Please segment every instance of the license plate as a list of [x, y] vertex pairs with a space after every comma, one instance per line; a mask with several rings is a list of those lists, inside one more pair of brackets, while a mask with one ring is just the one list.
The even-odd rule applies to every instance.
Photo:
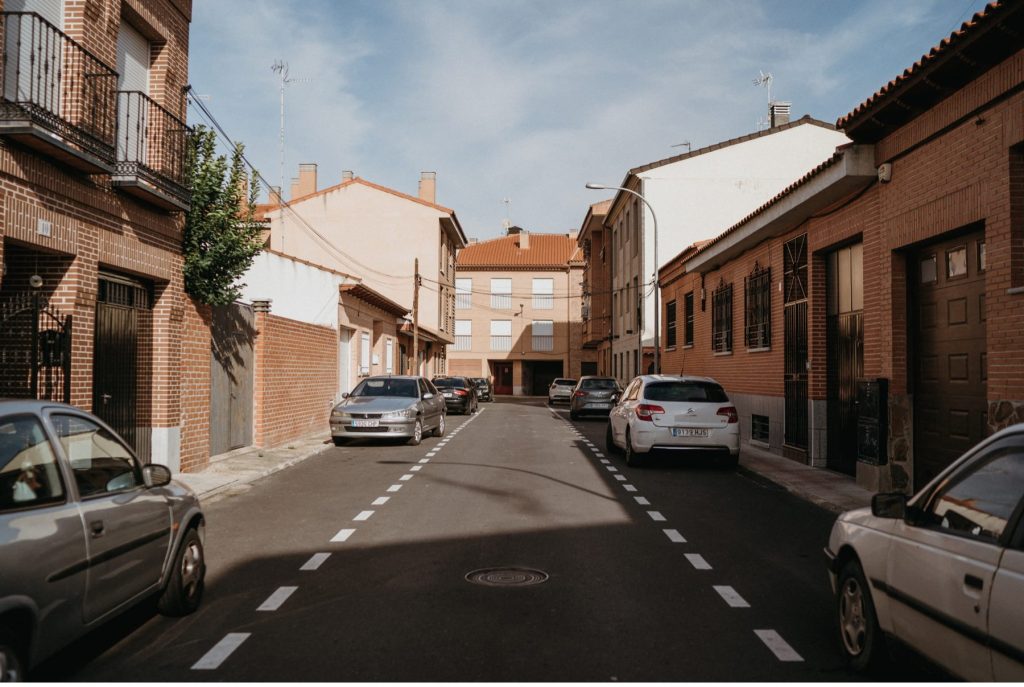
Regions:
[[672, 428], [671, 431], [672, 436], [677, 437], [700, 437], [705, 438], [709, 436], [709, 430], [706, 428]]
[[352, 427], [379, 427], [379, 420], [373, 419], [352, 419]]
[[609, 403], [590, 403], [586, 405], [591, 408], [604, 409], [609, 409], [611, 404]]
[[443, 393], [443, 395], [446, 398], [450, 398], [454, 395], [450, 392]]

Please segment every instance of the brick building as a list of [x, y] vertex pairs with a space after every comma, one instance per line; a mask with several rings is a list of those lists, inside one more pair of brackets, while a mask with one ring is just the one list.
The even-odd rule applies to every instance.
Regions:
[[182, 338], [184, 320], [198, 315], [183, 293], [181, 235], [188, 194], [184, 186], [185, 105], [191, 1], [183, 0], [7, 0], [3, 4], [3, 99], [0, 105], [0, 314], [0, 396], [64, 398], [103, 417], [125, 437], [143, 458], [181, 467], [181, 446], [195, 444], [184, 425], [182, 361], [189, 351]]
[[1024, 5], [1016, 1], [992, 4], [836, 124], [853, 142], [707, 244], [686, 249], [661, 269], [664, 353], [662, 371], [707, 374], [721, 381], [737, 401], [744, 440], [809, 464], [855, 475], [859, 484], [877, 490], [917, 488], [990, 431], [1024, 420], [1024, 57], [1019, 37], [1024, 26]]

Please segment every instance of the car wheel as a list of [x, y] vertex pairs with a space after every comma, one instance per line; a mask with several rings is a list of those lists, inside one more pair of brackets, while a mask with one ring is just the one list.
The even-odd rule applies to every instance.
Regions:
[[849, 666], [856, 671], [863, 672], [873, 671], [882, 666], [886, 658], [884, 640], [878, 623], [869, 588], [865, 580], [861, 565], [855, 560], [850, 560], [841, 569], [838, 580], [838, 591], [836, 596], [837, 622], [841, 649]]
[[26, 680], [24, 664], [16, 647], [15, 639], [9, 631], [0, 629], [0, 682], [21, 682]]
[[606, 429], [606, 435], [605, 439], [606, 445], [606, 449], [609, 454], [618, 454], [620, 450], [618, 446], [614, 443], [611, 423], [609, 422]]
[[338, 447], [345, 445], [347, 443], [347, 439], [343, 437], [332, 437], [333, 444]]
[[729, 454], [723, 457], [719, 458], [718, 463], [721, 468], [728, 470], [734, 470], [738, 468], [739, 462], [739, 453], [735, 454]]
[[570, 408], [570, 410], [569, 414], [570, 420], [577, 420], [579, 419], [579, 415], [575, 411]]
[[444, 436], [446, 427], [446, 422], [445, 413], [440, 414], [437, 427], [434, 429], [433, 434], [436, 437], [440, 437]]
[[417, 419], [415, 423], [413, 431], [413, 435], [408, 441], [409, 444], [413, 446], [417, 446], [421, 443], [423, 434], [422, 423], [421, 419]]
[[625, 435], [625, 446], [624, 450], [625, 454], [625, 463], [631, 467], [637, 467], [639, 464], [639, 457], [633, 448], [629, 429], [627, 428]]
[[194, 612], [199, 606], [203, 594], [205, 571], [206, 567], [203, 548], [197, 530], [191, 527], [184, 536], [174, 561], [170, 578], [158, 601], [158, 609], [162, 614], [170, 616], [183, 616]]

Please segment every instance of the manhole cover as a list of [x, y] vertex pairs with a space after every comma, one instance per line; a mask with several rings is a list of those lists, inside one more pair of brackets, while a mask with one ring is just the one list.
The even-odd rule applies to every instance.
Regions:
[[466, 575], [466, 580], [472, 583], [488, 586], [503, 587], [510, 587], [529, 586], [543, 583], [550, 577], [542, 571], [525, 568], [506, 567], [484, 569], [471, 572]]

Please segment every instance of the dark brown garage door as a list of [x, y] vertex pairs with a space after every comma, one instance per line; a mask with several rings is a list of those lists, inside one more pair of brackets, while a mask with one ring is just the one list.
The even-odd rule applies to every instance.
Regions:
[[915, 318], [914, 400], [915, 404], [914, 489], [919, 488], [987, 434], [987, 373], [985, 307], [985, 254], [984, 233], [980, 231], [920, 248], [911, 257], [911, 272], [915, 275], [912, 308]]

